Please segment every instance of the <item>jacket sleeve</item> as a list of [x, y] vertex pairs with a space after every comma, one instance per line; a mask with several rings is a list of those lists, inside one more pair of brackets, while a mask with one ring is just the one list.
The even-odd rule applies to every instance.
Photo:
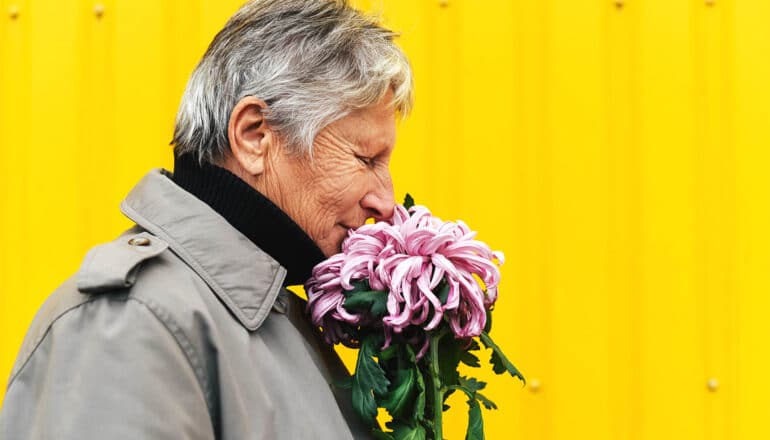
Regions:
[[213, 439], [214, 435], [207, 401], [190, 359], [170, 331], [144, 304], [124, 296], [116, 298], [99, 297], [69, 310], [54, 322], [28, 357], [15, 375], [11, 377], [0, 417], [0, 439], [31, 440], [56, 439], [66, 440], [117, 439]]

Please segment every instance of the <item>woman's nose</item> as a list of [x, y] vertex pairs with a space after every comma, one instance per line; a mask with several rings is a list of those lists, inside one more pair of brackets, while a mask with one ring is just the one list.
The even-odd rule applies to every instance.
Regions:
[[384, 221], [390, 219], [393, 214], [395, 204], [392, 181], [389, 172], [387, 178], [379, 181], [375, 188], [366, 194], [361, 201], [361, 205], [367, 212], [368, 216], [372, 217], [377, 221]]

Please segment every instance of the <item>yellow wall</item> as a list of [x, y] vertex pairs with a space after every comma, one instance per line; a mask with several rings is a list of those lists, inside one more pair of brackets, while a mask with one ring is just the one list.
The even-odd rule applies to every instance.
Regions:
[[[381, 12], [387, 23], [399, 30], [416, 72], [417, 104], [413, 117], [402, 125], [393, 169], [397, 194], [409, 191], [445, 219], [463, 218], [507, 257], [494, 334], [535, 388], [483, 373], [501, 410], [485, 414], [489, 439], [770, 439], [770, 114], [770, 2], [763, 0], [371, 0], [357, 4]], [[57, 284], [76, 270], [87, 249], [129, 227], [116, 208], [133, 183], [152, 167], [171, 165], [169, 142], [175, 110], [188, 75], [209, 41], [240, 1], [106, 0], [101, 18], [94, 13], [94, 0], [0, 0], [0, 378], [6, 379], [23, 335], [37, 307]], [[450, 416], [448, 439], [462, 438], [465, 412]], [[715, 392], [706, 387], [710, 377], [719, 381]]]

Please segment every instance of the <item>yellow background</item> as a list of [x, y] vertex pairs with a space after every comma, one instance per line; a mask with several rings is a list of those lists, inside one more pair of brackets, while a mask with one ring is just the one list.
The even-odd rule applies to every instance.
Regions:
[[[401, 127], [393, 168], [397, 195], [408, 191], [446, 220], [462, 218], [507, 257], [493, 335], [536, 388], [485, 372], [479, 376], [491, 383], [488, 394], [501, 408], [484, 414], [489, 439], [770, 439], [770, 105], [770, 3], [766, 0], [372, 0], [356, 4], [381, 13], [387, 24], [402, 32], [400, 42], [412, 60], [416, 74], [416, 110]], [[170, 141], [176, 107], [189, 74], [210, 40], [240, 1], [108, 0], [100, 17], [92, 0], [0, 0], [0, 378], [6, 380], [25, 330], [41, 302], [63, 280], [72, 274], [91, 245], [110, 240], [130, 224], [118, 213], [117, 204], [136, 181], [152, 167], [171, 167]], [[448, 439], [464, 438], [465, 409], [449, 415]]]

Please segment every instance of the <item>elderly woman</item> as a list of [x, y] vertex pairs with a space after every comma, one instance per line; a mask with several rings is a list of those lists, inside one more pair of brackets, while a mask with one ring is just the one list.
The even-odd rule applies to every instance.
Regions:
[[319, 342], [318, 331], [310, 326], [302, 302], [284, 287], [305, 282], [315, 264], [338, 251], [348, 229], [360, 226], [369, 218], [389, 218], [394, 207], [389, 163], [395, 140], [395, 116], [408, 112], [412, 97], [411, 71], [405, 56], [393, 42], [393, 34], [341, 1], [263, 0], [243, 5], [215, 38], [189, 81], [178, 115], [174, 137], [175, 171], [151, 171], [129, 194], [120, 208], [137, 225], [112, 242], [89, 251], [78, 273], [52, 295], [35, 318], [14, 367], [0, 418], [0, 439], [344, 439], [369, 437], [368, 430], [357, 422], [346, 395], [331, 384], [347, 374], [334, 351]]

